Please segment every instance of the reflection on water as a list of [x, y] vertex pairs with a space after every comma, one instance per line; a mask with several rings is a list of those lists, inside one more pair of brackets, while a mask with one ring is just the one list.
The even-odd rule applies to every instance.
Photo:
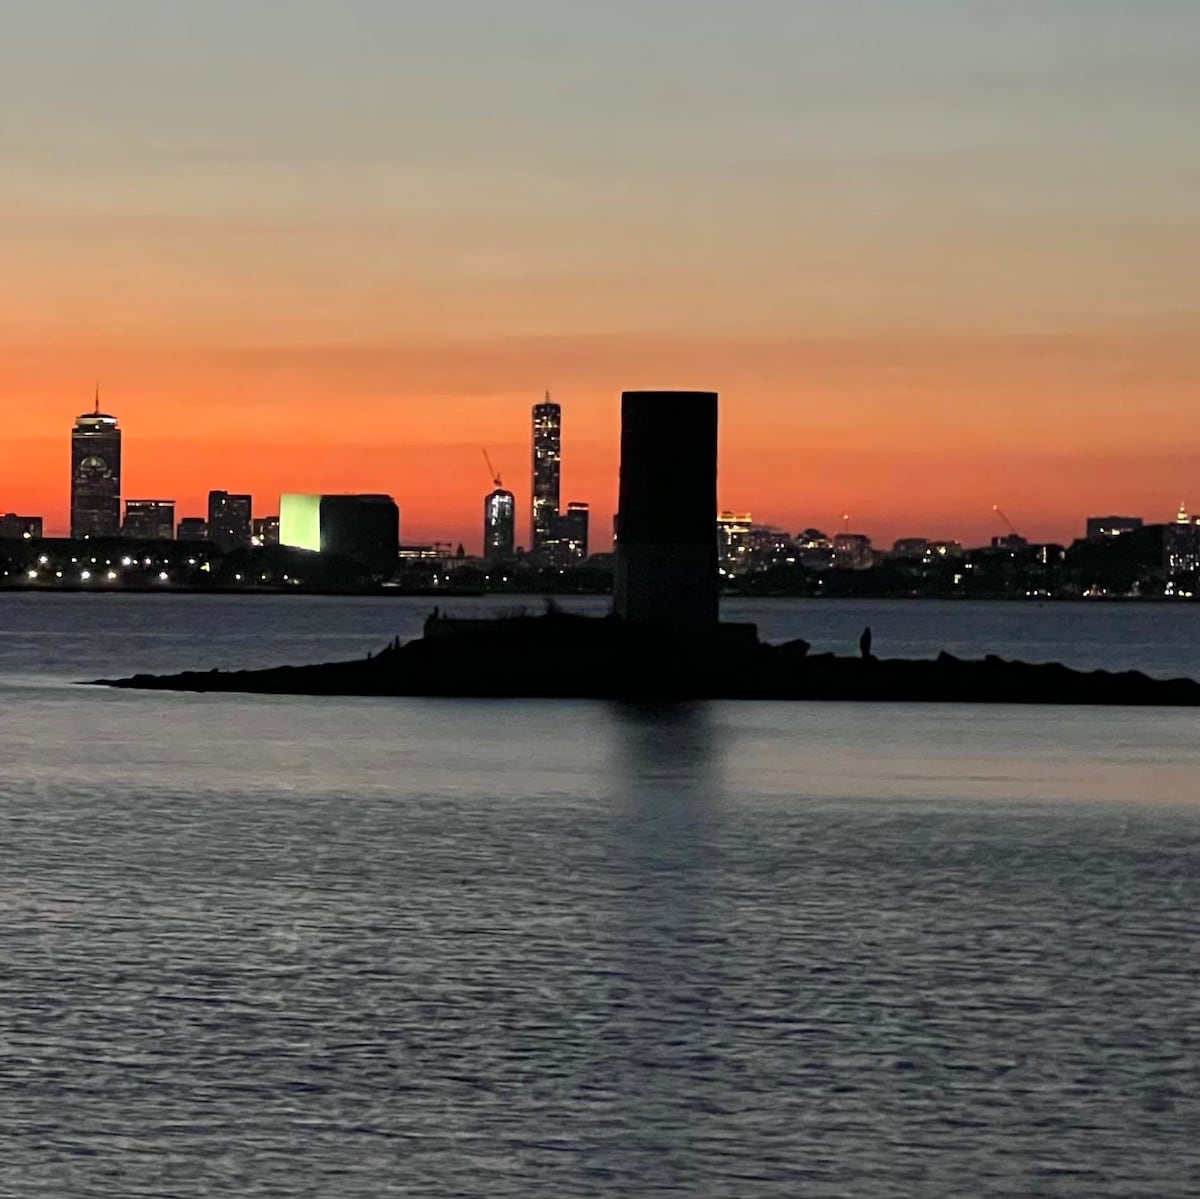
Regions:
[[[358, 658], [399, 636], [403, 641], [419, 636], [433, 601], [421, 598], [295, 596], [26, 594], [0, 591], [0, 676], [45, 675], [77, 679], [109, 674], [266, 666]], [[857, 654], [862, 627], [872, 626], [878, 656], [931, 657], [943, 649], [968, 658], [991, 652], [1032, 661], [1058, 660], [1079, 668], [1140, 669], [1155, 675], [1200, 677], [1200, 607], [1194, 604], [961, 602], [953, 601], [751, 600], [728, 596], [722, 603], [723, 619], [755, 623], [764, 641], [779, 642], [803, 636], [818, 651]], [[446, 606], [456, 615], [484, 615], [513, 609], [510, 597], [451, 600]], [[599, 615], [608, 609], [606, 597], [564, 597], [556, 601], [567, 610]], [[529, 610], [538, 611], [538, 601], [525, 601]]]
[[700, 870], [712, 840], [717, 813], [716, 794], [720, 786], [724, 749], [709, 704], [610, 704], [613, 767], [622, 784], [629, 832], [626, 843], [637, 847], [638, 858], [654, 873], [655, 864], [673, 869]]
[[[789, 1197], [798, 1193], [875, 1198], [930, 1195], [1183, 1196], [1195, 1193], [1199, 1117], [1200, 749], [1192, 711], [712, 704], [644, 708], [598, 703], [330, 699], [113, 693], [37, 683], [0, 679], [7, 756], [0, 777], [0, 1008], [1, 1193], [25, 1197], [490, 1195]], [[94, 634], [89, 663], [110, 666], [129, 646]], [[236, 628], [208, 648], [217, 657], [246, 636]]]
[[619, 1115], [628, 1134], [614, 1156], [630, 1186], [671, 1187], [679, 1184], [678, 1165], [701, 1143], [721, 1134], [711, 1125], [710, 1091], [719, 1030], [714, 1027], [709, 999], [723, 990], [723, 968], [728, 949], [718, 914], [721, 893], [719, 837], [722, 748], [705, 705], [620, 705], [613, 708], [614, 765], [619, 786], [612, 831], [614, 873], [623, 880], [612, 935], [614, 945], [621, 947], [620, 1001], [612, 1016], [609, 1035], [614, 1047], [613, 1084], [621, 1099]]

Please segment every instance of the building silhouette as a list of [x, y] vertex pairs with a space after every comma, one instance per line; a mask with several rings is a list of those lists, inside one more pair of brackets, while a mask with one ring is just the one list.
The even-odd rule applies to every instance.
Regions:
[[532, 412], [532, 472], [531, 547], [534, 552], [548, 552], [555, 538], [560, 499], [561, 434], [561, 406], [551, 400], [547, 391], [544, 402], [534, 405]]
[[224, 553], [250, 545], [252, 538], [252, 497], [247, 494], [233, 494], [223, 491], [215, 490], [208, 493], [208, 538]]
[[499, 486], [484, 498], [483, 556], [492, 561], [502, 561], [513, 558], [515, 551], [515, 497], [513, 493]]
[[397, 569], [399, 557], [399, 509], [392, 497], [380, 494], [334, 495], [284, 494], [280, 501], [280, 545], [344, 557], [368, 567], [377, 576], [389, 579]]
[[1142, 528], [1144, 523], [1143, 518], [1136, 516], [1109, 515], [1105, 516], [1088, 517], [1086, 521], [1086, 540], [1100, 540], [1116, 536]]
[[26, 541], [43, 539], [43, 518], [39, 516], [24, 516], [13, 513], [0, 514], [0, 539], [10, 539]]
[[653, 625], [691, 634], [711, 634], [718, 622], [717, 475], [717, 393], [644, 391], [623, 393], [618, 525], [615, 569], [614, 614], [632, 623]]
[[100, 412], [98, 388], [93, 411], [76, 418], [71, 439], [71, 536], [76, 539], [119, 535], [121, 520], [121, 469], [122, 435], [116, 417]]
[[156, 540], [173, 540], [175, 532], [175, 500], [131, 499], [125, 503], [125, 516], [121, 531], [123, 537], [131, 539]]
[[276, 515], [270, 515], [254, 519], [252, 523], [252, 544], [257, 547], [266, 547], [278, 545], [280, 540], [280, 517]]
[[180, 520], [177, 527], [177, 537], [178, 541], [203, 542], [208, 540], [208, 524], [204, 517], [185, 517]]

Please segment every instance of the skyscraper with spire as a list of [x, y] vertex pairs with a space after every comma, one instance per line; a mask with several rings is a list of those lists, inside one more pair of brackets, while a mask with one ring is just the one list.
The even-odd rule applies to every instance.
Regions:
[[121, 522], [121, 466], [122, 434], [115, 417], [101, 412], [98, 385], [93, 410], [76, 418], [71, 439], [71, 534], [73, 538], [119, 536]]
[[561, 406], [552, 401], [548, 390], [543, 402], [534, 405], [532, 412], [532, 468], [531, 547], [533, 552], [546, 552], [556, 539], [560, 500], [561, 429]]

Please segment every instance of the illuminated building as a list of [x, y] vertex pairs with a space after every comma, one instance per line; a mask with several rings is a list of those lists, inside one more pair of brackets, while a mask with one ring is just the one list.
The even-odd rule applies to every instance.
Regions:
[[870, 539], [868, 535], [846, 532], [834, 534], [832, 545], [834, 566], [838, 568], [858, 570], [867, 569], [873, 565], [874, 557]]
[[177, 539], [181, 541], [202, 542], [208, 540], [208, 523], [203, 517], [184, 517], [179, 522], [177, 528]]
[[254, 519], [252, 523], [252, 545], [256, 547], [262, 547], [278, 545], [280, 540], [280, 518], [277, 514], [265, 517]]
[[568, 503], [566, 511], [555, 523], [555, 541], [554, 556], [559, 565], [567, 565], [584, 561], [588, 555], [588, 545], [590, 514], [589, 504], [575, 501]]
[[801, 564], [807, 569], [819, 572], [834, 568], [835, 558], [832, 541], [826, 533], [814, 527], [808, 527], [797, 534], [794, 540]]
[[1101, 540], [1113, 537], [1142, 528], [1144, 524], [1143, 517], [1111, 515], [1086, 518], [1086, 540]]
[[645, 392], [625, 392], [622, 397], [619, 503], [614, 589], [614, 614], [632, 623], [647, 624], [690, 634], [705, 634], [715, 631], [718, 620], [718, 578], [716, 512], [718, 394], [711, 392]]
[[280, 545], [345, 557], [370, 567], [375, 574], [389, 578], [396, 570], [399, 552], [399, 509], [391, 496], [376, 494], [352, 495], [324, 495], [284, 494], [280, 502]]
[[320, 514], [322, 496], [310, 494], [283, 494], [280, 500], [280, 545], [318, 552], [322, 550]]
[[93, 412], [77, 417], [72, 433], [71, 538], [114, 536], [119, 535], [121, 512], [121, 463], [122, 435], [116, 418], [100, 412], [98, 390]]
[[208, 502], [208, 538], [224, 553], [250, 545], [252, 538], [252, 496], [244, 494], [232, 494], [222, 490], [209, 491]]
[[546, 394], [545, 401], [534, 406], [532, 412], [533, 451], [532, 466], [531, 545], [533, 552], [546, 552], [555, 538], [555, 523], [559, 515], [561, 448], [561, 407]]
[[773, 567], [796, 564], [799, 559], [799, 552], [795, 543], [787, 532], [773, 526], [754, 523], [749, 512], [740, 513], [724, 511], [716, 519], [719, 569], [723, 576], [733, 576], [768, 570]]
[[1180, 515], [1176, 520], [1163, 526], [1163, 563], [1166, 573], [1171, 576], [1190, 575], [1200, 571], [1200, 525], [1192, 522], [1185, 509], [1181, 506]]
[[797, 547], [802, 550], [830, 550], [832, 546], [832, 541], [826, 533], [814, 527], [809, 527], [797, 534], [795, 540]]
[[485, 497], [483, 539], [483, 556], [490, 561], [502, 561], [512, 558], [515, 551], [515, 496], [508, 490], [498, 487]]
[[0, 538], [17, 539], [26, 541], [33, 540], [41, 540], [43, 536], [43, 518], [39, 516], [24, 516], [11, 513], [0, 515]]
[[749, 512], [738, 513], [730, 511], [723, 511], [717, 517], [717, 537], [719, 566], [727, 574], [741, 574], [745, 568], [748, 554], [747, 538], [752, 528], [752, 518]]
[[749, 560], [748, 564], [751, 571], [762, 571], [773, 567], [796, 564], [798, 560], [798, 552], [794, 542], [787, 532], [774, 526], [759, 524], [751, 526], [746, 542]]
[[175, 529], [175, 504], [174, 500], [132, 499], [125, 503], [125, 517], [121, 532], [122, 536], [129, 539], [160, 540], [173, 540]]

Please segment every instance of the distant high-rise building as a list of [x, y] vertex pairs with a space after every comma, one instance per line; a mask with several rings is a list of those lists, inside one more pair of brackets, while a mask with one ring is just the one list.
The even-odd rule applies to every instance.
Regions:
[[560, 499], [561, 433], [561, 406], [551, 400], [547, 391], [544, 402], [534, 405], [532, 412], [532, 470], [531, 547], [534, 552], [546, 552], [555, 538]]
[[1087, 518], [1086, 527], [1086, 540], [1102, 540], [1142, 528], [1144, 523], [1143, 517], [1112, 515]]
[[749, 555], [749, 537], [753, 528], [752, 513], [744, 512], [723, 511], [716, 517], [717, 533], [718, 559], [720, 567], [728, 574], [742, 573], [746, 569]]
[[280, 501], [280, 544], [349, 558], [369, 567], [374, 573], [389, 579], [397, 569], [399, 553], [399, 509], [391, 496], [376, 494], [350, 495], [324, 495], [284, 494]]
[[121, 522], [121, 459], [122, 437], [116, 417], [100, 412], [98, 389], [93, 411], [76, 419], [72, 433], [71, 532], [72, 538], [118, 536]]
[[[1200, 525], [1190, 520], [1177, 519], [1163, 526], [1163, 564], [1168, 574], [1173, 576], [1186, 575], [1193, 575], [1200, 571]], [[1181, 506], [1181, 514], [1186, 514], [1186, 510]]]
[[244, 494], [231, 494], [224, 491], [210, 491], [208, 498], [208, 537], [223, 553], [249, 546], [252, 539], [252, 496]]
[[513, 557], [515, 550], [515, 497], [513, 493], [499, 486], [485, 497], [483, 536], [483, 553], [485, 558], [494, 561], [503, 561]]
[[125, 503], [125, 518], [121, 529], [122, 536], [130, 539], [173, 540], [175, 529], [175, 500], [131, 499]]
[[588, 557], [588, 542], [590, 513], [588, 503], [570, 502], [564, 514], [559, 517], [556, 523], [555, 548], [555, 557], [560, 564], [566, 565], [583, 561]]
[[39, 516], [25, 516], [10, 513], [0, 515], [0, 538], [27, 540], [41, 540], [43, 536], [43, 518]]
[[208, 541], [208, 523], [203, 517], [184, 517], [179, 521], [177, 529], [177, 539], [181, 541]]

